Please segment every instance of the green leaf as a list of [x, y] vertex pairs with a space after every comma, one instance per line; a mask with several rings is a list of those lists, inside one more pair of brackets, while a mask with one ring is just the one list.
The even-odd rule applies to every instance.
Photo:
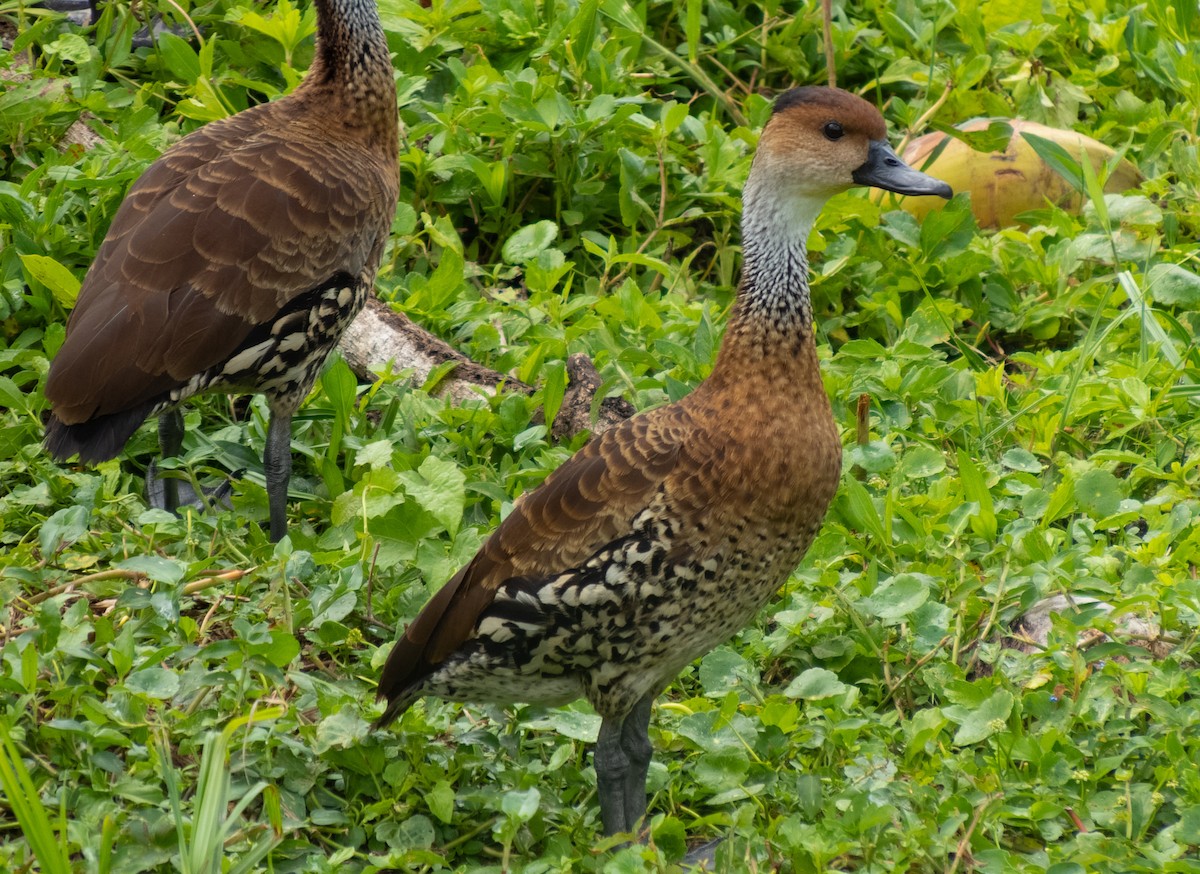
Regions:
[[147, 555], [133, 557], [120, 562], [116, 566], [122, 569], [133, 571], [143, 574], [151, 580], [174, 586], [181, 582], [187, 574], [187, 568], [180, 562], [159, 556]]
[[68, 309], [73, 306], [77, 298], [81, 283], [67, 268], [51, 257], [35, 254], [20, 254], [20, 259], [29, 276], [46, 287], [61, 306]]
[[748, 677], [753, 676], [755, 672], [748, 661], [738, 653], [726, 648], [717, 648], [702, 658], [699, 669], [699, 680], [705, 694], [709, 696], [723, 695], [740, 686]]
[[570, 709], [557, 708], [549, 711], [539, 718], [525, 723], [531, 728], [554, 731], [566, 738], [586, 743], [594, 743], [598, 735], [601, 719], [598, 715]]
[[1191, 845], [1200, 845], [1200, 804], [1193, 804], [1183, 809], [1173, 831], [1173, 838], [1180, 843]]
[[556, 363], [545, 368], [543, 372], [542, 399], [544, 418], [547, 427], [552, 427], [555, 419], [561, 407], [565, 395], [568, 379], [565, 365], [561, 363]]
[[362, 743], [370, 733], [370, 725], [358, 715], [356, 708], [348, 703], [332, 715], [322, 719], [318, 725], [314, 751], [319, 754], [332, 749], [350, 749]]
[[786, 697], [813, 700], [832, 697], [841, 694], [847, 690], [847, 685], [841, 682], [834, 672], [821, 668], [814, 667], [806, 670], [793, 680], [783, 692]]
[[1001, 458], [1001, 464], [1009, 469], [1034, 474], [1041, 474], [1045, 466], [1033, 454], [1026, 450], [1018, 447], [1014, 447], [1006, 451]]
[[164, 667], [154, 666], [133, 672], [125, 679], [125, 684], [130, 690], [154, 699], [166, 700], [171, 698], [178, 692], [180, 685], [179, 676], [174, 672]]
[[264, 658], [276, 667], [283, 668], [290, 664], [300, 653], [300, 643], [294, 635], [280, 629], [271, 629], [270, 634], [270, 642], [254, 644], [249, 648], [251, 652]]
[[971, 525], [976, 534], [987, 541], [996, 537], [997, 525], [993, 501], [981, 470], [973, 461], [965, 450], [959, 449], [958, 454], [959, 472], [966, 500], [977, 504], [977, 509], [971, 518]]
[[504, 794], [501, 801], [501, 811], [511, 819], [521, 822], [526, 822], [537, 812], [540, 801], [540, 791], [533, 787], [524, 791], [509, 791]]
[[848, 477], [843, 480], [842, 487], [844, 498], [843, 509], [848, 523], [855, 528], [871, 535], [881, 542], [886, 543], [887, 537], [881, 518], [870, 494], [865, 487], [854, 478]]
[[523, 227], [510, 236], [503, 246], [502, 253], [505, 260], [513, 264], [521, 264], [534, 259], [543, 251], [550, 247], [558, 237], [558, 226], [552, 221], [544, 220]]
[[1054, 141], [1025, 131], [1022, 137], [1045, 163], [1080, 193], [1087, 194], [1087, 185], [1081, 165], [1062, 145]]
[[201, 68], [199, 56], [187, 41], [168, 30], [164, 30], [158, 36], [155, 42], [155, 47], [172, 73], [180, 83], [187, 84], [194, 83], [201, 77]]
[[583, 0], [574, 14], [569, 29], [571, 54], [576, 66], [583, 66], [596, 44], [596, 36], [598, 24], [598, 0]]
[[87, 531], [91, 513], [86, 507], [72, 506], [56, 511], [43, 523], [38, 534], [39, 547], [44, 556], [53, 556], [61, 549], [83, 538]]
[[1083, 474], [1075, 481], [1074, 490], [1075, 498], [1081, 509], [1094, 519], [1101, 519], [1110, 516], [1117, 511], [1122, 496], [1120, 482], [1113, 474], [1101, 469], [1093, 469]]
[[1150, 268], [1145, 281], [1146, 287], [1154, 299], [1160, 303], [1179, 306], [1191, 310], [1200, 309], [1200, 276], [1193, 272], [1176, 264], [1160, 263]]
[[453, 535], [457, 532], [462, 519], [465, 502], [465, 476], [456, 464], [431, 455], [424, 459], [417, 471], [404, 471], [399, 474], [406, 493], [439, 522]]
[[869, 615], [875, 616], [887, 622], [892, 622], [903, 619], [914, 612], [927, 601], [933, 582], [926, 574], [904, 573], [893, 577], [870, 596], [857, 602], [858, 608]]
[[1001, 688], [976, 707], [964, 713], [967, 709], [960, 705], [944, 708], [943, 713], [959, 722], [959, 728], [952, 742], [957, 746], [968, 746], [979, 742], [1006, 728], [1006, 722], [1012, 710], [1015, 699], [1011, 692]]
[[43, 874], [71, 874], [72, 868], [69, 860], [65, 818], [62, 823], [58, 837], [21, 756], [12, 740], [12, 733], [7, 721], [0, 720], [0, 788]]
[[455, 802], [455, 791], [447, 781], [441, 780], [436, 782], [425, 795], [426, 803], [431, 813], [444, 823], [449, 824], [453, 818]]
[[900, 470], [907, 478], [926, 478], [938, 475], [946, 469], [946, 463], [944, 453], [927, 446], [917, 446], [904, 453], [900, 465]]
[[61, 36], [51, 44], [44, 46], [45, 51], [78, 66], [84, 64], [91, 60], [92, 47], [80, 34], [68, 33]]
[[700, 43], [701, 21], [703, 5], [703, 0], [685, 0], [686, 17], [685, 30], [687, 44], [688, 60], [695, 64]]

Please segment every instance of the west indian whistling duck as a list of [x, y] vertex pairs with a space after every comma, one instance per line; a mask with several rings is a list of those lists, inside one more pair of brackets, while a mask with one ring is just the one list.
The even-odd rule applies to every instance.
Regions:
[[839, 482], [843, 449], [818, 368], [805, 241], [827, 198], [859, 184], [901, 193], [951, 196], [949, 186], [907, 166], [888, 145], [883, 117], [873, 105], [843, 90], [803, 86], [780, 95], [763, 133], [743, 193], [743, 273], [728, 327], [712, 372], [688, 397], [631, 418], [595, 438], [517, 503], [471, 561], [434, 595], [397, 641], [383, 669], [377, 693], [387, 704], [376, 726], [388, 725], [422, 695], [460, 701], [559, 704], [584, 696], [602, 718], [594, 758], [602, 825], [606, 834], [635, 833], [646, 813], [646, 775], [652, 752], [647, 730], [653, 700], [681, 669], [747, 625], [798, 565], [818, 530]]
[[[375, 0], [317, 0], [318, 38], [313, 66], [293, 94], [202, 127], [175, 144], [136, 181], [122, 203], [82, 285], [63, 343], [52, 364], [44, 391], [52, 407], [44, 443], [54, 459], [93, 462], [114, 458], [147, 416], [158, 415], [163, 455], [177, 455], [184, 435], [180, 403], [201, 392], [263, 393], [271, 410], [264, 459], [272, 541], [287, 533], [287, 493], [291, 469], [290, 422], [339, 336], [361, 308], [372, 286], [398, 199], [398, 117], [393, 71]], [[173, 511], [179, 503], [177, 480], [165, 479], [162, 504]]]

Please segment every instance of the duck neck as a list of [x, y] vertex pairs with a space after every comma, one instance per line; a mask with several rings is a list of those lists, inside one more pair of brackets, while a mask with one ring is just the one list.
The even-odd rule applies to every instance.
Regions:
[[348, 116], [371, 126], [382, 125], [384, 129], [396, 127], [395, 85], [389, 52], [375, 0], [316, 0], [318, 31], [316, 54], [305, 84], [312, 88], [337, 88]]
[[810, 356], [800, 354], [813, 344], [813, 319], [808, 276], [807, 237], [826, 198], [770, 190], [767, 182], [752, 172], [744, 193], [743, 226], [743, 271], [735, 304], [715, 370], [726, 368], [735, 373], [746, 368], [748, 361], [774, 357], [790, 362], [807, 362]]

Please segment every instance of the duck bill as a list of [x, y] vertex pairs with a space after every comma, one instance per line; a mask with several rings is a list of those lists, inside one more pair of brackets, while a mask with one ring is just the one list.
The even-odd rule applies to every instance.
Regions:
[[914, 169], [903, 161], [885, 140], [871, 140], [867, 161], [852, 173], [853, 180], [860, 185], [871, 186], [903, 195], [934, 195], [949, 199], [954, 193], [947, 183]]

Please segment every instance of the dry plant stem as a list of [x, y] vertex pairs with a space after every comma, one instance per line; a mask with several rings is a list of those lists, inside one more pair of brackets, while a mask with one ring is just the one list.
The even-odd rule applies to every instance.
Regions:
[[[166, 0], [187, 22], [193, 33], [198, 43], [203, 44], [204, 39], [198, 27], [190, 16], [176, 0]], [[147, 26], [150, 26], [148, 22]]]
[[115, 579], [123, 579], [135, 582], [145, 576], [139, 571], [120, 569], [113, 569], [76, 578], [65, 583], [60, 584], [26, 599], [26, 603], [30, 605], [36, 605], [50, 598], [72, 591], [77, 587], [89, 583]]
[[981, 819], [983, 814], [992, 803], [1002, 797], [1002, 793], [996, 793], [986, 797], [980, 804], [975, 807], [972, 818], [957, 846], [954, 860], [947, 870], [947, 874], [955, 874], [963, 857], [968, 851], [968, 846], [971, 838]]
[[867, 445], [870, 441], [869, 413], [870, 409], [870, 395], [866, 393], [861, 393], [858, 399], [856, 411], [856, 441], [858, 445], [863, 446]]
[[209, 609], [205, 614], [198, 626], [198, 634], [202, 637], [206, 634], [208, 626], [217, 609], [224, 599], [220, 595], [212, 604]]
[[823, 38], [828, 77], [828, 85], [832, 88], [837, 86], [835, 54], [832, 39], [832, 0], [822, 0], [823, 18]]
[[945, 635], [932, 650], [923, 656], [893, 684], [890, 683], [885, 699], [892, 699], [900, 689], [907, 685], [908, 681], [953, 639], [953, 635]]
[[[1001, 603], [1006, 590], [1008, 567], [1007, 561], [1002, 567], [996, 594], [993, 598], [992, 607], [982, 631], [976, 640], [982, 641], [986, 639], [995, 626]], [[967, 664], [965, 671], [968, 675], [975, 669], [980, 651], [976, 648]]]
[[366, 591], [366, 605], [365, 620], [372, 625], [391, 634], [395, 633], [395, 627], [379, 620], [373, 615], [372, 597], [377, 559], [381, 546], [377, 543], [373, 552], [368, 577]]

